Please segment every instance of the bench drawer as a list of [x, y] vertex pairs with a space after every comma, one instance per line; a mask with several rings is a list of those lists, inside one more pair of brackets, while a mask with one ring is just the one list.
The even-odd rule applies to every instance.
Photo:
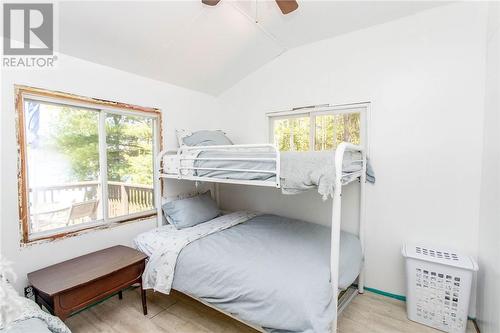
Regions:
[[124, 268], [108, 275], [73, 289], [65, 291], [56, 296], [55, 301], [55, 307], [58, 308], [64, 312], [73, 312], [86, 306], [92, 303], [102, 299], [124, 288], [139, 280], [140, 280], [144, 267], [144, 261]]

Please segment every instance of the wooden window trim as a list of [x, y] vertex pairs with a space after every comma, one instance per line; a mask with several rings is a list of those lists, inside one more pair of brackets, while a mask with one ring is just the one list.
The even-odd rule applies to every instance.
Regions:
[[[152, 213], [148, 213], [142, 216], [127, 219], [117, 222], [92, 226], [87, 226], [71, 231], [67, 231], [52, 235], [33, 238], [29, 238], [29, 215], [27, 166], [26, 145], [26, 127], [24, 108], [24, 95], [60, 100], [68, 102], [75, 102], [81, 104], [86, 104], [90, 107], [102, 109], [103, 108], [126, 111], [131, 111], [154, 114], [158, 121], [157, 128], [159, 132], [157, 136], [158, 144], [158, 151], [163, 150], [163, 122], [161, 110], [157, 108], [147, 107], [95, 98], [87, 97], [68, 93], [21, 85], [14, 85], [15, 93], [16, 127], [17, 134], [18, 166], [17, 178], [18, 182], [18, 204], [21, 244], [26, 245], [36, 243], [42, 241], [49, 241], [78, 235], [78, 234], [92, 230], [105, 229], [117, 225], [149, 219], [156, 216], [156, 212]], [[163, 190], [163, 184], [162, 181], [157, 189], [161, 194]]]

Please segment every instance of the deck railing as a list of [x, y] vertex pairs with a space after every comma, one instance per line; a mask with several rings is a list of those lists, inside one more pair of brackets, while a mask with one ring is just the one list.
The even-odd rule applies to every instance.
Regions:
[[[97, 181], [86, 181], [59, 185], [30, 188], [30, 202], [37, 207], [32, 214], [44, 214], [53, 213], [70, 209], [70, 205], [66, 204], [58, 207], [62, 202], [67, 202], [69, 197], [78, 198], [75, 203], [79, 203], [98, 199], [101, 203], [101, 193], [100, 189], [101, 183]], [[110, 181], [108, 184], [108, 211], [110, 217], [125, 215], [154, 208], [154, 203], [153, 186]], [[47, 207], [42, 210], [41, 207]]]

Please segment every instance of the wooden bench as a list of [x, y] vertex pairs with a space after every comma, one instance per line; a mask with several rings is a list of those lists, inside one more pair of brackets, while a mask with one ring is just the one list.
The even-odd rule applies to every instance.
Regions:
[[121, 290], [139, 282], [141, 289], [142, 304], [144, 316], [147, 314], [146, 294], [142, 287], [142, 274], [145, 268], [146, 255], [134, 249], [124, 246], [115, 246], [109, 248], [78, 257], [28, 274], [28, 279], [34, 290], [35, 300], [40, 306], [44, 306], [53, 314], [64, 320], [73, 313], [114, 294], [118, 293], [120, 300], [122, 297]]

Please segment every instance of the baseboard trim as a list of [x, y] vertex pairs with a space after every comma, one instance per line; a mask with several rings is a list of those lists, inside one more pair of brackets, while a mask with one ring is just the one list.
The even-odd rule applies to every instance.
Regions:
[[380, 295], [390, 298], [405, 302], [406, 302], [406, 297], [402, 295], [399, 295], [383, 291], [378, 289], [367, 287], [363, 288], [367, 291]]
[[[402, 295], [400, 295], [394, 294], [377, 289], [368, 287], [363, 288], [367, 291], [383, 296], [401, 301], [406, 302], [406, 297]], [[473, 321], [476, 327], [476, 330], [479, 332], [476, 321], [476, 318], [468, 317], [468, 321], [469, 320]]]

